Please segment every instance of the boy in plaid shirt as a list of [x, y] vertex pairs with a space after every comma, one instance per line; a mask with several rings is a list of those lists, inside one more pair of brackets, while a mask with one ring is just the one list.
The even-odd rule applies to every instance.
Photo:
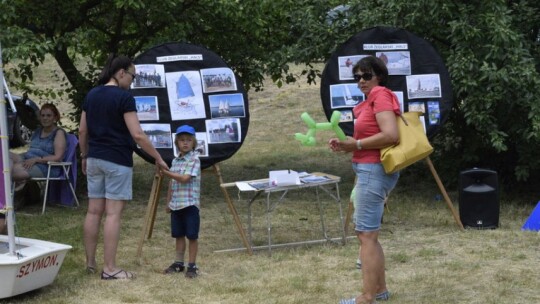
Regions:
[[200, 188], [201, 172], [200, 161], [195, 150], [197, 143], [195, 135], [195, 129], [188, 125], [183, 125], [177, 128], [174, 143], [179, 153], [177, 157], [172, 161], [172, 165], [169, 171], [162, 170], [162, 174], [171, 178], [167, 198], [168, 205], [166, 209], [171, 215], [171, 236], [176, 239], [176, 256], [174, 261], [169, 267], [164, 270], [164, 274], [169, 274], [183, 272], [185, 268], [184, 259], [187, 237], [189, 251], [187, 268], [185, 276], [189, 278], [195, 278], [198, 274], [198, 269], [196, 265], [196, 259], [198, 248], [198, 237], [200, 226], [200, 218], [199, 214], [200, 202]]

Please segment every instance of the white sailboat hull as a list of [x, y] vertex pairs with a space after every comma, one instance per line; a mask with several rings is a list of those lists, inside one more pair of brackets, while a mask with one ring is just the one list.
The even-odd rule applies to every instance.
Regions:
[[39, 240], [17, 237], [16, 242], [17, 246], [16, 255], [10, 255], [8, 248], [8, 237], [4, 235], [0, 235], [0, 277], [3, 281], [0, 285], [0, 299], [14, 296], [49, 285], [54, 281], [63, 262], [67, 251], [73, 247], [68, 245]]

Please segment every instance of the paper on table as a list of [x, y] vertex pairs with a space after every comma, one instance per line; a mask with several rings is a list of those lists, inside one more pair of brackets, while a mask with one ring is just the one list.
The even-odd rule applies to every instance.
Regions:
[[275, 171], [270, 171], [269, 174], [269, 185], [272, 186], [279, 186], [300, 185], [301, 183], [299, 177], [298, 172], [290, 170], [277, 170]]
[[236, 184], [237, 188], [241, 191], [256, 191], [257, 189], [251, 186], [246, 182], [236, 182]]

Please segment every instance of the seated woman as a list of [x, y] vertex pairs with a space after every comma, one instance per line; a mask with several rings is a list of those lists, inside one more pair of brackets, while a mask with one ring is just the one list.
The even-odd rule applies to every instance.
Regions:
[[[27, 179], [38, 177], [46, 177], [48, 168], [47, 161], [62, 161], [67, 148], [67, 136], [65, 131], [56, 125], [61, 117], [57, 107], [50, 103], [42, 105], [40, 112], [40, 118], [41, 126], [33, 132], [29, 148], [27, 152], [20, 154], [10, 153], [10, 160], [12, 163], [12, 177], [17, 186], [23, 184]], [[51, 177], [58, 177], [61, 173], [61, 168], [54, 166], [51, 170]]]

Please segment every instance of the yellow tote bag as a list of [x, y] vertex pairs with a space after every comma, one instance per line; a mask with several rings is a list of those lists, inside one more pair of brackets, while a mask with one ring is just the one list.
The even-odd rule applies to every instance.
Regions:
[[396, 116], [399, 132], [399, 143], [385, 148], [381, 149], [381, 162], [387, 174], [396, 172], [428, 156], [433, 152], [433, 148], [430, 144], [419, 117], [423, 113], [419, 112], [406, 112], [401, 114], [401, 116]]

